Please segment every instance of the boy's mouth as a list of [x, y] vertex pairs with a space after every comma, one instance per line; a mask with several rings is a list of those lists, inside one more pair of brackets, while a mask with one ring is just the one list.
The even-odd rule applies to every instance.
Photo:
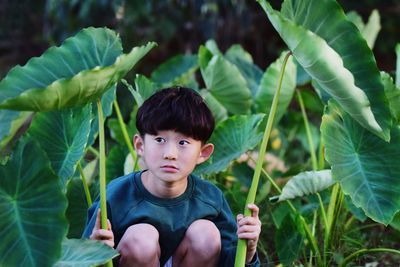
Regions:
[[161, 166], [161, 168], [163, 171], [170, 172], [177, 172], [178, 170], [179, 169], [175, 166], [171, 165], [165, 165]]

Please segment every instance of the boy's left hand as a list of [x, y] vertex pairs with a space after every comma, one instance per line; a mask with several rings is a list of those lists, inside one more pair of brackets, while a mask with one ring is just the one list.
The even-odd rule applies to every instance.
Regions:
[[259, 212], [259, 208], [254, 204], [250, 204], [247, 206], [251, 211], [251, 216], [246, 216], [245, 218], [243, 214], [237, 215], [237, 221], [238, 231], [237, 229], [238, 238], [243, 239], [247, 239], [247, 246], [246, 263], [250, 263], [254, 256], [255, 255], [258, 241], [261, 230], [261, 222], [258, 216]]

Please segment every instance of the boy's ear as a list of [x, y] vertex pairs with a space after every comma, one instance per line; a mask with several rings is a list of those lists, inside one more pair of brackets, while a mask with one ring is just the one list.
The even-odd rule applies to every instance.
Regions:
[[210, 143], [206, 143], [208, 144], [203, 145], [201, 149], [199, 157], [197, 161], [197, 164], [203, 163], [205, 161], [210, 157], [214, 150], [214, 145]]
[[144, 147], [144, 141], [142, 137], [138, 134], [135, 134], [133, 138], [133, 141], [136, 153], [141, 156], [143, 155]]

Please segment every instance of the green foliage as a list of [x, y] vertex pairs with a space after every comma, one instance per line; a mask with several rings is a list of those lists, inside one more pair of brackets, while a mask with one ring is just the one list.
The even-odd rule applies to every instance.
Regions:
[[264, 116], [259, 114], [257, 115], [251, 115], [247, 116], [245, 115], [233, 116], [218, 125], [210, 139], [210, 143], [219, 144], [215, 148], [215, 150], [210, 161], [208, 161], [200, 165], [196, 168], [195, 173], [204, 174], [204, 175], [219, 172], [227, 168], [231, 161], [240, 157], [240, 155], [253, 148], [261, 141], [261, 134], [259, 131], [258, 126]]
[[91, 105], [89, 104], [83, 108], [67, 109], [62, 111], [44, 112], [37, 114], [33, 120], [30, 128], [29, 133], [38, 141], [50, 160], [53, 169], [60, 178], [64, 185], [74, 172], [77, 164], [84, 153], [90, 131]]
[[[281, 12], [276, 11], [265, 1], [260, 0], [260, 3], [266, 12], [270, 20], [292, 52], [298, 62], [312, 78], [315, 86], [329, 94], [333, 98], [356, 120], [365, 127], [388, 141], [390, 137], [391, 119], [384, 95], [383, 87], [380, 81], [379, 73], [371, 51], [355, 26], [346, 19], [339, 5], [334, 1], [310, 1], [306, 2], [292, 1], [284, 1]], [[328, 17], [326, 11], [330, 9]]]
[[67, 202], [58, 179], [51, 168], [49, 160], [36, 141], [26, 136], [18, 144], [11, 158], [4, 167], [0, 165], [0, 212], [2, 216], [0, 231], [2, 238], [0, 245], [0, 265], [5, 266], [51, 266], [58, 258], [61, 253], [61, 242], [67, 230], [67, 223], [64, 214], [67, 206]]
[[392, 138], [390, 143], [385, 142], [363, 128], [353, 120], [349, 115], [345, 113], [336, 105], [331, 102], [323, 118], [321, 129], [324, 142], [326, 146], [326, 159], [332, 166], [332, 174], [335, 180], [339, 181], [345, 194], [349, 194], [353, 202], [357, 207], [361, 207], [368, 217], [386, 225], [391, 222], [395, 214], [399, 211], [400, 203], [400, 184], [398, 180], [400, 177], [400, 166], [397, 161], [400, 157], [400, 132], [398, 126], [394, 127], [391, 131]]

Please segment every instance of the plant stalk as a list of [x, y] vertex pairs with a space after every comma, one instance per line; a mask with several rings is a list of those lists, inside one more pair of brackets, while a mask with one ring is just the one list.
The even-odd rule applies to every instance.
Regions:
[[[101, 221], [100, 219], [102, 229], [108, 229], [107, 215], [106, 194], [106, 163], [105, 147], [104, 124], [104, 117], [100, 98], [97, 102], [99, 121], [99, 164], [100, 172], [99, 170], [100, 180], [100, 199]], [[113, 267], [112, 261], [106, 263], [106, 267]]]
[[[317, 256], [317, 260], [319, 264], [321, 261], [320, 254], [316, 240], [303, 216], [297, 210], [291, 202], [290, 200], [286, 200], [286, 201], [290, 208], [292, 212], [298, 215], [305, 231], [307, 239], [308, 239], [311, 245], [312, 250]], [[281, 193], [281, 189], [279, 187], [268, 173], [262, 168], [263, 173], [268, 179], [271, 183], [274, 188], [279, 192], [277, 193]]]
[[[285, 57], [281, 70], [279, 81], [275, 93], [272, 104], [267, 123], [264, 133], [263, 139], [260, 147], [257, 161], [252, 181], [247, 198], [245, 207], [244, 212], [244, 216], [251, 216], [251, 211], [247, 208], [248, 204], [254, 203], [257, 191], [259, 180], [264, 159], [268, 142], [272, 128], [275, 115], [277, 107], [284, 74], [286, 65], [291, 52], [289, 52]], [[241, 267], [245, 266], [246, 259], [247, 245], [247, 241], [239, 238], [236, 252], [235, 267]]]
[[374, 248], [370, 249], [362, 249], [357, 251], [350, 255], [345, 258], [343, 262], [338, 266], [340, 267], [344, 267], [349, 263], [355, 258], [368, 253], [372, 253], [387, 252], [391, 253], [398, 254], [400, 255], [400, 251], [395, 249], [385, 248]]
[[88, 207], [91, 207], [92, 205], [92, 201], [90, 193], [87, 182], [82, 166], [80, 162], [78, 162], [78, 169], [80, 173], [81, 178], [83, 185], [84, 190], [87, 202]]
[[115, 99], [113, 102], [113, 105], [117, 115], [119, 124], [124, 138], [124, 140], [129, 150], [133, 160], [134, 164], [134, 170], [136, 170], [137, 166], [137, 156], [135, 152], [132, 144], [132, 140], [129, 136], [128, 132], [126, 128], [126, 125], [124, 121], [117, 101]]

